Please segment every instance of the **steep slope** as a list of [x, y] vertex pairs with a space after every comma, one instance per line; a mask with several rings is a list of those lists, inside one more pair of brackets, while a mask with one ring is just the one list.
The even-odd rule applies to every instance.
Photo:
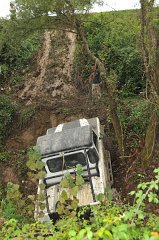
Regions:
[[[76, 82], [72, 77], [73, 64], [76, 40], [76, 36], [73, 32], [61, 31], [51, 31], [49, 32], [45, 32], [44, 37], [43, 45], [37, 56], [36, 60], [32, 69], [25, 77], [25, 81], [23, 89], [18, 92], [18, 96], [20, 111], [15, 118], [14, 125], [14, 131], [12, 131], [10, 136], [6, 142], [7, 148], [12, 150], [25, 149], [36, 143], [37, 137], [45, 133], [47, 128], [54, 127], [61, 122], [65, 122], [85, 117], [104, 116], [106, 119], [105, 109], [103, 110], [101, 105], [100, 107], [94, 104], [88, 95], [79, 89], [77, 89]], [[29, 119], [27, 125], [20, 126], [21, 118], [21, 112], [26, 108], [26, 118], [29, 108], [33, 108], [34, 113], [32, 118]]]
[[[4, 163], [1, 169], [0, 179], [3, 179], [3, 185], [5, 186], [7, 182], [18, 182], [22, 188], [22, 192], [27, 195], [35, 191], [36, 192], [37, 183], [31, 183], [30, 179], [27, 175], [28, 170], [26, 166], [27, 157], [26, 154], [28, 148], [36, 144], [36, 141], [39, 136], [45, 134], [47, 129], [51, 127], [54, 127], [61, 123], [75, 120], [81, 118], [89, 118], [99, 116], [102, 124], [106, 124], [107, 113], [106, 104], [102, 100], [100, 104], [95, 104], [90, 97], [90, 95], [76, 88], [74, 79], [72, 79], [72, 70], [74, 57], [76, 36], [71, 32], [55, 31], [53, 32], [45, 32], [43, 46], [39, 53], [30, 73], [26, 74], [25, 79], [24, 88], [18, 92], [19, 110], [16, 115], [13, 123], [12, 130], [6, 142], [6, 149], [11, 152], [9, 160]], [[33, 109], [33, 116], [29, 116], [30, 109]], [[26, 189], [22, 186], [24, 181], [25, 181]], [[26, 124], [23, 124], [23, 120], [25, 120]], [[21, 119], [25, 117], [28, 119]], [[15, 155], [13, 158], [13, 152]]]
[[43, 46], [37, 57], [36, 68], [34, 71], [26, 75], [25, 85], [23, 90], [19, 94], [20, 99], [24, 99], [27, 105], [41, 101], [45, 101], [50, 102], [58, 98], [63, 99], [72, 96], [76, 94], [76, 90], [71, 78], [72, 67], [73, 63], [73, 59], [75, 48], [75, 43], [76, 37], [74, 33], [70, 32], [58, 31], [52, 32], [45, 32], [44, 37], [44, 41]]

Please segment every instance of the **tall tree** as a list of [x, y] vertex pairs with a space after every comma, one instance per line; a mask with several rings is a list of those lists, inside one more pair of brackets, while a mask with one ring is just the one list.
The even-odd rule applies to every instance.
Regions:
[[156, 16], [157, 11], [154, 7], [155, 1], [153, 0], [140, 0], [141, 8], [141, 34], [142, 46], [144, 63], [145, 67], [145, 71], [148, 84], [150, 87], [150, 92], [151, 96], [156, 103], [156, 100], [159, 104], [159, 54], [158, 50], [159, 44], [159, 35], [154, 26], [154, 12]]
[[[83, 19], [84, 13], [88, 13], [92, 7], [94, 3], [99, 3], [102, 1], [96, 0], [53, 0], [49, 0], [45, 1], [41, 0], [16, 0], [15, 2], [17, 11], [16, 14], [17, 18], [17, 22], [22, 22], [26, 28], [33, 26], [36, 28], [41, 24], [41, 28], [42, 27], [46, 29], [52, 28], [57, 29], [71, 30], [75, 31], [82, 41], [83, 47], [89, 58], [97, 64], [100, 74], [101, 78], [104, 83], [106, 92], [109, 102], [110, 115], [116, 136], [118, 144], [120, 155], [124, 155], [123, 136], [122, 130], [119, 118], [117, 114], [117, 106], [115, 98], [108, 83], [107, 84], [107, 79], [106, 70], [104, 65], [100, 59], [90, 50], [84, 31], [83, 23]], [[29, 27], [28, 23], [31, 25]]]
[[140, 0], [141, 8], [141, 38], [143, 57], [147, 82], [147, 97], [149, 97], [153, 103], [154, 109], [152, 109], [152, 116], [151, 116], [149, 125], [146, 132], [145, 143], [145, 145], [140, 155], [140, 159], [145, 166], [151, 159], [153, 155], [153, 152], [155, 144], [156, 134], [157, 120], [157, 115], [155, 112], [155, 108], [159, 109], [158, 108], [159, 102], [159, 53], [158, 49], [159, 45], [159, 34], [157, 30], [155, 29], [154, 18], [158, 10], [154, 8], [155, 0]]

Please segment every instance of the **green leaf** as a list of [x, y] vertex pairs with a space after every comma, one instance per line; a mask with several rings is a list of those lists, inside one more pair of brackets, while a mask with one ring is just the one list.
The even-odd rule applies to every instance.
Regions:
[[106, 230], [104, 232], [106, 236], [110, 237], [111, 239], [112, 237], [112, 235], [110, 231]]
[[56, 210], [59, 214], [63, 214], [64, 212], [64, 205], [59, 202], [57, 206]]
[[74, 196], [78, 196], [77, 195], [79, 189], [78, 186], [73, 187], [70, 191], [70, 194]]
[[86, 233], [86, 229], [81, 229], [78, 234], [77, 237], [77, 239], [83, 239]]
[[69, 230], [69, 236], [71, 237], [75, 237], [77, 233], [76, 232], [75, 230], [71, 230], [70, 232]]
[[78, 175], [82, 175], [83, 173], [83, 169], [81, 164], [77, 164], [76, 167], [77, 176]]
[[104, 233], [105, 229], [106, 228], [102, 227], [97, 231], [97, 235], [101, 238], [103, 238]]
[[40, 203], [39, 206], [41, 210], [44, 210], [46, 208], [46, 204], [44, 203]]
[[154, 198], [153, 201], [155, 204], [158, 204], [159, 202], [158, 198]]
[[88, 240], [91, 240], [93, 236], [93, 232], [90, 230], [88, 231], [87, 232], [87, 236]]
[[35, 195], [29, 195], [28, 198], [32, 201], [36, 200], [35, 199]]
[[38, 172], [37, 176], [39, 179], [43, 179], [45, 177], [46, 173], [43, 171], [39, 171], [41, 172]]
[[63, 203], [67, 200], [68, 200], [68, 196], [65, 190], [63, 190], [59, 198], [59, 200], [62, 204]]
[[97, 195], [97, 200], [101, 202], [103, 201], [105, 196], [103, 195], [105, 194], [101, 193]]
[[134, 196], [136, 192], [134, 191], [132, 191], [128, 194], [132, 196], [133, 194]]
[[41, 162], [41, 160], [35, 163], [37, 164], [34, 166], [36, 166], [36, 170], [42, 170], [45, 165], [45, 163]]
[[157, 168], [154, 170], [154, 174], [155, 173], [159, 174], [159, 168]]
[[76, 210], [69, 212], [69, 214], [68, 214], [70, 218], [74, 218], [76, 215]]
[[45, 197], [44, 193], [40, 193], [40, 195], [39, 193], [37, 197], [38, 199], [38, 200], [42, 202], [45, 201]]
[[39, 188], [42, 190], [44, 190], [46, 186], [44, 185], [46, 184], [39, 184]]
[[78, 207], [79, 200], [77, 199], [73, 199], [71, 202], [71, 206], [74, 210], [75, 209]]
[[68, 188], [69, 186], [69, 182], [65, 176], [64, 180], [63, 178], [60, 184], [60, 186], [64, 188]]
[[76, 180], [76, 185], [78, 186], [82, 186], [84, 183], [84, 178], [83, 180], [82, 176], [77, 175]]
[[144, 215], [141, 211], [139, 214], [138, 212], [138, 218], [140, 219], [144, 219], [145, 216]]
[[38, 215], [39, 218], [43, 218], [44, 217], [44, 213], [41, 211]]

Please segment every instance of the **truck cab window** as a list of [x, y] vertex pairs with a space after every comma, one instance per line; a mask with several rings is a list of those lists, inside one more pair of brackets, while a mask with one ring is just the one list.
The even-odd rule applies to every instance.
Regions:
[[96, 150], [94, 149], [89, 149], [87, 153], [89, 158], [90, 163], [92, 163], [93, 164], [98, 162], [99, 161], [99, 157]]
[[97, 137], [97, 136], [93, 130], [93, 141], [98, 151]]
[[49, 171], [53, 173], [58, 172], [64, 170], [62, 169], [66, 167], [63, 166], [63, 158], [61, 157], [57, 158], [54, 158], [47, 161], [47, 165], [49, 169]]
[[69, 154], [71, 155], [66, 155], [63, 157], [57, 157], [50, 159], [47, 161], [47, 165], [49, 169], [49, 171], [53, 173], [61, 171], [66, 170], [73, 168], [75, 168], [77, 164], [82, 164], [80, 165], [85, 166], [86, 164], [86, 160], [84, 154], [81, 152], [77, 152], [79, 153]]

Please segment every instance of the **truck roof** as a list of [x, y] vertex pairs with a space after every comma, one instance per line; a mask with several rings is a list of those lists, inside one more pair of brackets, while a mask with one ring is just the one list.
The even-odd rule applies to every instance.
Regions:
[[[50, 128], [47, 130], [47, 134], [52, 134], [50, 133], [58, 132], [71, 128], [71, 129], [74, 128], [81, 127], [80, 120], [77, 120], [73, 121], [60, 124], [56, 127], [54, 128]], [[88, 121], [86, 120], [88, 122], [85, 122], [85, 125], [89, 125]]]
[[68, 122], [63, 123], [58, 125], [57, 127], [51, 128], [48, 129], [46, 134], [52, 134], [50, 133], [60, 132], [62, 131], [70, 128], [70, 129], [74, 128], [81, 127], [88, 125], [91, 125], [93, 129], [96, 133], [98, 136], [97, 129], [97, 125], [99, 124], [99, 120], [96, 116], [95, 118], [88, 119], [82, 118], [84, 119], [79, 119], [74, 121]]
[[76, 150], [77, 149], [84, 148], [92, 146], [93, 142], [92, 129], [91, 125], [87, 125], [83, 126], [71, 128], [68, 128], [64, 129], [61, 131], [53, 131], [53, 133], [50, 132], [50, 133], [40, 137], [37, 140], [37, 145], [40, 149], [40, 152], [42, 156], [53, 154], [60, 152], [62, 152], [67, 151], [72, 149]]

